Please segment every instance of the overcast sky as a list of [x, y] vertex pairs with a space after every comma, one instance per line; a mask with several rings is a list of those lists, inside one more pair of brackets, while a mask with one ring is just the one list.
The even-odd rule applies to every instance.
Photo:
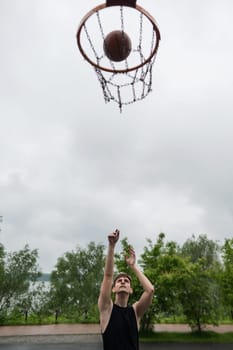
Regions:
[[233, 235], [233, 71], [233, 0], [142, 0], [137, 2], [154, 16], [159, 26], [162, 38], [153, 72], [153, 91], [146, 99], [125, 107], [121, 115], [115, 103], [105, 104], [100, 86], [94, 71], [81, 57], [76, 44], [76, 31], [81, 18], [91, 9], [101, 3], [95, 0], [82, 1], [72, 0], [0, 0], [0, 213], [3, 217], [0, 235], [0, 240], [8, 251], [19, 250], [26, 244], [39, 250], [39, 264], [44, 273], [54, 268], [58, 257], [80, 245], [84, 247], [91, 241], [106, 244], [106, 235], [116, 228], [120, 229], [122, 238], [127, 236], [139, 255], [147, 243], [145, 238], [151, 238], [154, 242], [160, 232], [165, 232], [167, 240], [174, 240], [181, 244], [192, 235], [207, 234], [210, 239], [221, 241]]

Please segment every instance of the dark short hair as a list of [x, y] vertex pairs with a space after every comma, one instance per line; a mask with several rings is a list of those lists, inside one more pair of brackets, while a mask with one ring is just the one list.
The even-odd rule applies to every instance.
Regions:
[[117, 280], [122, 277], [125, 277], [129, 279], [131, 285], [132, 280], [131, 276], [124, 272], [121, 272], [117, 274], [114, 278], [113, 282], [113, 286], [114, 286]]

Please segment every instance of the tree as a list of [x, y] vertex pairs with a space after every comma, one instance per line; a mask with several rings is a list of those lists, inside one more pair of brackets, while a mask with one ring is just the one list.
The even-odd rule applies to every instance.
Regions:
[[220, 317], [220, 290], [219, 288], [217, 271], [220, 271], [219, 250], [218, 244], [208, 239], [206, 235], [201, 235], [196, 239], [194, 236], [186, 241], [181, 249], [181, 256], [189, 260], [188, 261], [185, 268], [180, 275], [179, 282], [179, 298], [183, 308], [183, 312], [186, 317], [187, 321], [192, 328], [201, 331], [204, 325], [209, 323], [217, 325]]
[[51, 278], [51, 291], [50, 306], [54, 311], [58, 310], [69, 317], [73, 316], [81, 320], [86, 320], [91, 317], [97, 317], [97, 303], [101, 281], [103, 277], [104, 259], [104, 246], [100, 244], [96, 245], [94, 242], [90, 242], [85, 250], [77, 246], [76, 251], [66, 252], [63, 256], [59, 258], [54, 271], [52, 271]]
[[223, 298], [223, 302], [231, 317], [233, 320], [233, 239], [226, 239], [224, 244], [222, 248], [223, 256], [223, 268], [221, 282], [222, 292]]
[[[4, 281], [4, 277], [5, 261], [4, 262], [5, 255], [4, 246], [0, 243], [0, 281], [1, 283]], [[0, 293], [1, 291], [1, 286], [0, 288]]]
[[195, 235], [192, 235], [192, 237], [186, 241], [183, 245], [181, 249], [181, 255], [184, 257], [188, 258], [191, 262], [195, 263], [196, 262], [200, 259], [204, 259], [203, 262], [205, 264], [205, 268], [212, 268], [215, 264], [219, 264], [219, 256], [220, 248], [218, 244], [212, 240], [208, 239], [207, 235], [199, 235], [196, 239]]
[[[145, 274], [155, 286], [155, 295], [151, 306], [144, 316], [141, 321], [141, 330], [146, 331], [150, 330], [155, 320], [159, 320], [161, 316], [165, 314], [174, 315], [179, 311], [179, 304], [177, 286], [177, 277], [180, 273], [180, 269], [185, 265], [182, 259], [177, 253], [178, 249], [176, 243], [172, 242], [165, 243], [165, 233], [160, 233], [155, 244], [151, 240], [147, 240], [148, 246], [144, 247], [144, 251], [139, 260], [139, 264]], [[136, 301], [140, 296], [142, 292], [142, 289], [137, 279], [132, 275], [130, 270], [125, 262], [124, 256], [127, 254], [128, 246], [128, 242], [126, 238], [121, 241], [122, 247], [122, 251], [120, 254], [116, 254], [116, 263], [118, 271], [126, 271], [131, 275], [134, 293], [131, 302]]]
[[24, 295], [28, 292], [30, 287], [30, 283], [34, 283], [40, 275], [39, 268], [37, 264], [38, 254], [37, 250], [30, 250], [27, 244], [21, 251], [15, 252], [6, 253], [2, 245], [0, 251], [0, 314], [1, 322], [4, 322], [6, 318], [13, 309], [19, 302]]
[[187, 263], [178, 280], [179, 288], [179, 299], [183, 309], [183, 312], [186, 318], [187, 322], [193, 330], [201, 331], [206, 324], [213, 324], [217, 326], [220, 315], [220, 300], [219, 287], [211, 270], [204, 269], [206, 263], [203, 259], [199, 259], [196, 263]]
[[179, 248], [176, 243], [172, 241], [165, 243], [165, 233], [160, 233], [155, 243], [148, 239], [149, 247], [144, 247], [144, 252], [141, 257], [141, 263], [144, 271], [153, 283], [155, 286], [155, 295], [150, 312], [147, 316], [145, 327], [148, 328], [149, 322], [151, 325], [154, 320], [159, 321], [162, 316], [167, 315], [174, 317], [180, 313], [180, 305], [178, 297], [178, 285], [177, 281], [180, 274], [185, 265], [185, 261], [178, 255]]

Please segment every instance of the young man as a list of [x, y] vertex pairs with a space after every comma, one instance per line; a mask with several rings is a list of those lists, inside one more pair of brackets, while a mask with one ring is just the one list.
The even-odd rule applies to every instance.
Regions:
[[[130, 294], [132, 294], [131, 278], [125, 273], [120, 273], [113, 281], [114, 265], [114, 249], [120, 234], [119, 230], [116, 230], [108, 236], [108, 251], [105, 264], [104, 276], [101, 287], [98, 302], [98, 306], [100, 314], [100, 323], [103, 341], [104, 350], [139, 350], [138, 335], [138, 329], [140, 320], [152, 301], [154, 290], [153, 286], [144, 274], [140, 270], [136, 264], [136, 257], [133, 248], [130, 248], [129, 256], [126, 257], [126, 261], [128, 265], [132, 270], [138, 279], [142, 286], [143, 292], [139, 300], [135, 302], [132, 306], [128, 306], [128, 301]], [[111, 298], [112, 291], [115, 295], [115, 299], [114, 304]]]

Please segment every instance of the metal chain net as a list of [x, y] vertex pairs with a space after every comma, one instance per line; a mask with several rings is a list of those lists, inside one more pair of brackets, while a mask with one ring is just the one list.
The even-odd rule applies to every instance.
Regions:
[[[114, 72], [115, 68], [114, 62], [110, 61], [113, 73], [109, 73], [100, 69], [101, 68], [93, 67], [102, 89], [105, 102], [106, 103], [113, 101], [117, 103], [121, 113], [124, 105], [128, 105], [145, 98], [152, 90], [152, 69], [155, 61], [156, 55], [150, 61], [134, 71], [126, 72], [122, 73]], [[140, 12], [140, 22], [138, 44], [135, 50], [140, 57], [141, 64], [145, 61], [145, 58], [142, 49], [143, 19], [144, 14]], [[98, 66], [103, 56], [98, 56], [98, 55], [87, 29], [86, 25], [84, 25], [84, 30], [91, 49], [95, 57]], [[105, 36], [99, 12], [98, 10], [96, 14], [100, 32], [103, 40], [104, 40]], [[121, 30], [124, 31], [124, 17], [123, 6], [120, 6]], [[152, 52], [155, 38], [155, 31], [153, 27], [152, 28], [151, 52]], [[128, 70], [128, 63], [126, 58], [125, 61], [125, 69]]]

